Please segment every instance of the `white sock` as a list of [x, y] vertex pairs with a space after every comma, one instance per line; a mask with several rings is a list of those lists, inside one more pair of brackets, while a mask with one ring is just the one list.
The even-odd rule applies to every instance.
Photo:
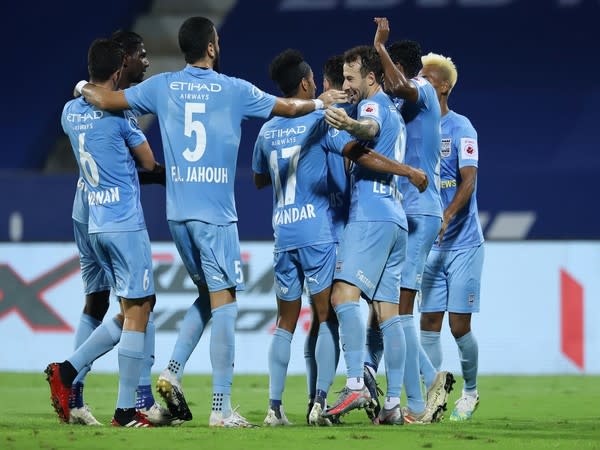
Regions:
[[462, 395], [466, 397], [470, 397], [474, 398], [478, 397], [478, 392], [476, 389], [472, 391], [467, 391], [463, 390]]
[[400, 402], [400, 398], [398, 397], [386, 397], [384, 403], [384, 409], [389, 410], [397, 406]]
[[351, 377], [353, 378], [348, 378], [346, 382], [346, 387], [347, 387], [352, 390], [359, 390], [363, 388], [364, 386], [364, 379], [361, 377]]

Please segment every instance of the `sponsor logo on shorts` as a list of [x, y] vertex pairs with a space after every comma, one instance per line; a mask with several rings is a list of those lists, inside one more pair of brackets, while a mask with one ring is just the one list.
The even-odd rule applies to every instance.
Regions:
[[369, 289], [374, 289], [375, 285], [372, 281], [368, 279], [364, 273], [360, 270], [359, 269], [356, 273], [356, 275], [357, 279], [365, 286]]
[[337, 261], [336, 264], [335, 270], [336, 272], [340, 272], [342, 269], [342, 261]]
[[473, 305], [475, 300], [475, 295], [476, 294], [472, 293], [468, 295], [468, 303], [469, 305]]

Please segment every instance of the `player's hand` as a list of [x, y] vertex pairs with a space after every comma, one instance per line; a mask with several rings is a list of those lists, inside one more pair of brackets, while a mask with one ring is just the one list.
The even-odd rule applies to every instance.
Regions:
[[409, 180], [419, 191], [421, 193], [425, 191], [428, 185], [428, 180], [427, 176], [423, 170], [419, 169], [413, 169], [409, 176]]
[[333, 127], [340, 130], [348, 130], [352, 119], [347, 115], [346, 111], [342, 108], [337, 108], [330, 106], [325, 112], [325, 119], [328, 124]]
[[82, 94], [81, 90], [87, 83], [88, 85], [88, 81], [84, 80], [82, 80], [78, 82], [74, 88], [73, 93], [73, 97], [76, 98], [80, 97]]
[[324, 92], [318, 97], [323, 103], [325, 108], [326, 108], [333, 104], [343, 103], [347, 103], [348, 99], [345, 91], [331, 89]]
[[375, 17], [373, 21], [377, 24], [377, 28], [374, 39], [374, 47], [381, 46], [385, 46], [386, 43], [389, 37], [389, 33], [390, 31], [388, 19], [384, 17]]
[[443, 218], [443, 219], [440, 231], [438, 234], [438, 240], [437, 244], [440, 245], [442, 241], [449, 223], [452, 219], [453, 218], [449, 217], [445, 212]]

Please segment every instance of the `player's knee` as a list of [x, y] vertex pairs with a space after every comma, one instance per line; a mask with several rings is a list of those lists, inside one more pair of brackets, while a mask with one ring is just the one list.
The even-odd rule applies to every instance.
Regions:
[[437, 332], [441, 331], [444, 313], [443, 312], [439, 313], [422, 313], [420, 320], [420, 326], [421, 330], [426, 331], [433, 331]]
[[293, 334], [295, 330], [297, 322], [298, 321], [293, 319], [295, 318], [283, 317], [282, 315], [279, 319], [278, 324], [278, 328], [282, 329], [289, 332]]
[[360, 294], [360, 291], [357, 293], [353, 291], [356, 289], [347, 284], [342, 282], [335, 282], [332, 289], [331, 298], [331, 303], [334, 308], [348, 302], [357, 301]]
[[470, 322], [470, 315], [464, 314], [457, 315], [455, 314], [451, 314], [449, 320], [450, 329], [452, 334], [455, 339], [458, 339], [465, 335], [471, 331]]
[[84, 309], [84, 313], [94, 318], [99, 321], [102, 321], [109, 307], [109, 299], [110, 291], [104, 291], [86, 295], [86, 300]]

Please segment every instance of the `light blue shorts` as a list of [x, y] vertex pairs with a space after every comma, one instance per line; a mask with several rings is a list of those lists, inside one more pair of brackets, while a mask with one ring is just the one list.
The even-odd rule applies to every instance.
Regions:
[[441, 228], [442, 219], [438, 217], [423, 215], [413, 215], [407, 217], [409, 231], [408, 232], [408, 242], [407, 247], [406, 260], [403, 266], [401, 287], [414, 290], [420, 290], [424, 268], [428, 255], [437, 236]]
[[88, 225], [75, 220], [73, 220], [74, 232], [74, 238], [79, 251], [80, 266], [84, 292], [86, 295], [98, 292], [110, 290], [111, 286], [109, 281], [91, 245], [88, 233]]
[[128, 232], [110, 232], [90, 234], [90, 242], [112, 286], [114, 294], [125, 299], [138, 299], [155, 294], [152, 266], [151, 249], [147, 229]]
[[454, 313], [474, 313], [480, 311], [480, 285], [484, 256], [483, 244], [478, 246], [465, 249], [444, 251], [431, 251], [426, 263], [421, 290], [422, 295], [418, 304], [420, 312], [441, 312], [446, 311]]
[[216, 225], [194, 220], [183, 222], [168, 221], [170, 231], [180, 256], [189, 274], [196, 285], [206, 285], [210, 293], [234, 287], [241, 291], [244, 287], [244, 282], [241, 262], [238, 232], [236, 223], [225, 225]]
[[303, 284], [305, 280], [310, 295], [316, 294], [331, 286], [336, 259], [336, 243], [332, 243], [305, 247], [292, 250], [274, 253], [275, 290], [278, 298], [285, 301], [292, 301], [300, 298], [303, 290]]
[[407, 236], [407, 231], [392, 222], [351, 222], [345, 227], [339, 250], [334, 277], [335, 280], [342, 280], [358, 287], [367, 299], [399, 304], [401, 274], [406, 252]]

